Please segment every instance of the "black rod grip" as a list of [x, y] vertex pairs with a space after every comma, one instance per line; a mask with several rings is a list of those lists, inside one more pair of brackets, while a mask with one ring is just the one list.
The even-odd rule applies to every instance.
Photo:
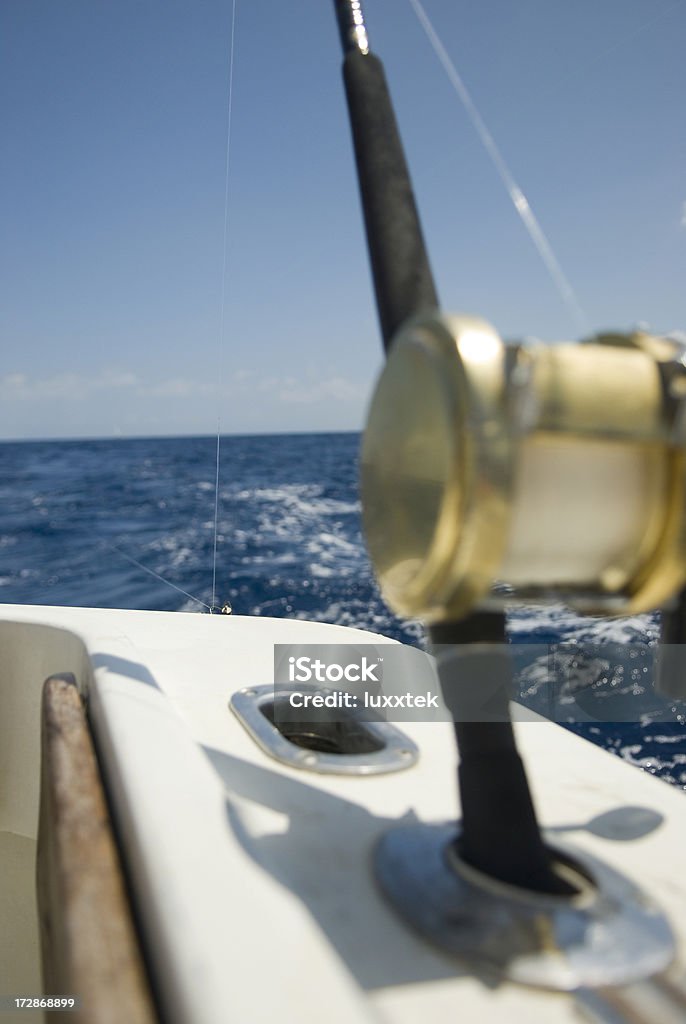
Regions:
[[[474, 720], [473, 708], [479, 706], [479, 694], [474, 694], [473, 687], [479, 685], [478, 672], [470, 671], [469, 658], [464, 656], [451, 665], [450, 659], [439, 659], [439, 672], [443, 698], [453, 717], [459, 753], [458, 781], [462, 808], [462, 832], [458, 842], [459, 854], [465, 861], [491, 877], [510, 884], [538, 892], [564, 894], [571, 889], [553, 870], [551, 857], [540, 832], [523, 762], [517, 750], [509, 708], [511, 680], [494, 671], [495, 690], [488, 697], [488, 721]], [[501, 613], [478, 612], [461, 621], [434, 625], [430, 631], [432, 646], [473, 644], [506, 645], [505, 618]], [[474, 659], [485, 656], [474, 650]]]
[[395, 333], [402, 323], [421, 310], [437, 308], [438, 301], [407, 166], [381, 62], [376, 56], [353, 49], [344, 58], [343, 73], [374, 284], [384, 346], [387, 351]]
[[458, 722], [455, 726], [460, 758], [458, 779], [462, 810], [462, 832], [458, 844], [460, 857], [492, 878], [529, 890], [546, 893], [566, 894], [571, 887], [552, 871], [551, 856], [542, 839], [523, 762], [516, 749], [511, 723]]

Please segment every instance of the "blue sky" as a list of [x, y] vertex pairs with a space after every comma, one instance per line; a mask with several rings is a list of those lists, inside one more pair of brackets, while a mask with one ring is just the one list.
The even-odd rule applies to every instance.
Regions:
[[[339, 45], [331, 0], [237, 0], [224, 330], [221, 325], [226, 136], [231, 0], [117, 0], [9, 0], [0, 6], [0, 94], [3, 149], [0, 291], [0, 438], [169, 434], [266, 431], [359, 429], [381, 359], [340, 75]], [[647, 322], [657, 331], [683, 330], [686, 259], [685, 0], [425, 0], [425, 8], [521, 188], [537, 215], [593, 329]], [[367, 0], [365, 10], [372, 46], [385, 61], [443, 305], [488, 317], [506, 337], [570, 338], [578, 333], [406, 0]]]

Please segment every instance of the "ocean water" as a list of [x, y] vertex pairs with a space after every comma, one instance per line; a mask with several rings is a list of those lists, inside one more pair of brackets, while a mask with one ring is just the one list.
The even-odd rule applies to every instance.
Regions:
[[[207, 612], [213, 593], [216, 438], [208, 437], [0, 443], [0, 599], [4, 602]], [[303, 434], [222, 438], [221, 446], [215, 602], [230, 602], [235, 613], [312, 619], [370, 629], [412, 644], [423, 645], [421, 625], [399, 620], [386, 608], [376, 586], [363, 543], [357, 487], [358, 434]], [[657, 713], [650, 703], [641, 707], [632, 720], [580, 723], [574, 730], [639, 767], [686, 791], [686, 705], [677, 702]], [[560, 605], [544, 608], [517, 608], [508, 615], [510, 639], [519, 644], [615, 645], [635, 655], [658, 640], [659, 626], [656, 615], [599, 621], [581, 617]], [[626, 669], [612, 663], [597, 657], [599, 694], [639, 693], [637, 677], [649, 672], [645, 665]], [[546, 714], [549, 701], [545, 659], [536, 658], [522, 669], [517, 688], [524, 702]]]

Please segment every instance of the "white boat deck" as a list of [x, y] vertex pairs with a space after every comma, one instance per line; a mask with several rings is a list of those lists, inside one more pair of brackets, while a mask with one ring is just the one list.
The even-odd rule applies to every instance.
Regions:
[[[336, 626], [289, 620], [107, 610], [4, 606], [0, 628], [3, 655], [0, 688], [0, 848], [3, 872], [13, 863], [16, 879], [0, 886], [0, 917], [11, 923], [0, 942], [0, 992], [38, 991], [35, 931], [27, 923], [17, 891], [32, 886], [38, 800], [39, 696], [46, 675], [73, 671], [88, 698], [91, 718], [150, 958], [169, 1024], [346, 1022], [404, 1024], [474, 1021], [531, 1024], [579, 1023], [578, 1007], [571, 996], [537, 992], [510, 984], [490, 987], [413, 935], [380, 897], [372, 877], [371, 856], [378, 837], [400, 820], [444, 821], [458, 816], [453, 731], [448, 723], [403, 723], [401, 727], [421, 748], [418, 765], [400, 773], [363, 777], [325, 776], [279, 764], [261, 751], [227, 707], [233, 691], [273, 680], [273, 643], [380, 642], [380, 637]], [[682, 946], [686, 935], [686, 878], [682, 867], [686, 838], [686, 803], [683, 794], [553, 724], [528, 722], [516, 725], [542, 823], [637, 881], [667, 912]], [[623, 808], [646, 807], [663, 818], [651, 832], [639, 838], [613, 839], [590, 832], [585, 825], [602, 812], [614, 811], [620, 837]]]

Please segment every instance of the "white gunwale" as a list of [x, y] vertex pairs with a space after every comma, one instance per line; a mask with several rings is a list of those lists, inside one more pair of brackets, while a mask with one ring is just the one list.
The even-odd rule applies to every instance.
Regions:
[[[28, 925], [35, 906], [32, 884], [38, 807], [39, 707], [42, 682], [50, 673], [73, 672], [88, 703], [91, 723], [149, 955], [171, 1024], [319, 1020], [325, 1007], [327, 1021], [384, 1021], [390, 1024], [461, 1019], [534, 1023], [578, 1021], [573, 999], [505, 984], [492, 990], [413, 936], [384, 903], [373, 882], [370, 857], [377, 838], [397, 820], [444, 821], [456, 817], [455, 745], [448, 723], [402, 723], [421, 751], [418, 766], [394, 775], [359, 778], [322, 776], [280, 765], [261, 751], [227, 708], [232, 691], [272, 679], [273, 643], [381, 642], [377, 635], [327, 624], [258, 618], [93, 609], [4, 606], [0, 634], [4, 661], [0, 690], [0, 851], [0, 894], [14, 940], [2, 949], [0, 991], [39, 984], [37, 931]], [[681, 793], [556, 725], [535, 719], [516, 726], [542, 822], [637, 881], [666, 911], [682, 945], [686, 935], [686, 889], [680, 857], [686, 843], [686, 807]], [[615, 842], [578, 827], [602, 812], [640, 804], [662, 815], [661, 825], [643, 838]]]

